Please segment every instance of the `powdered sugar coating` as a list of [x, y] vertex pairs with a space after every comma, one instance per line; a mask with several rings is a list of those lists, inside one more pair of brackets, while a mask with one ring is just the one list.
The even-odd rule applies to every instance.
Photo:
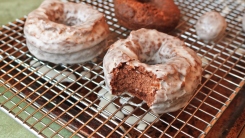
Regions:
[[215, 40], [222, 36], [226, 30], [227, 24], [224, 18], [217, 12], [211, 11], [206, 13], [199, 18], [196, 25], [196, 32], [199, 38], [205, 41], [210, 41]]
[[138, 67], [140, 66], [144, 67], [147, 72], [151, 72], [156, 75], [159, 81], [160, 86], [156, 92], [154, 100], [152, 103], [146, 103], [149, 105], [153, 112], [160, 114], [161, 113], [171, 112], [179, 109], [185, 105], [193, 94], [201, 80], [202, 68], [202, 62], [195, 52], [189, 48], [185, 46], [184, 42], [172, 36], [152, 30], [144, 29], [140, 29], [136, 31], [132, 31], [130, 35], [127, 39], [123, 40], [119, 40], [112, 45], [107, 52], [105, 56], [103, 61], [105, 80], [106, 84], [110, 90], [112, 89], [110, 83], [113, 77], [113, 70], [121, 65], [121, 64], [125, 63], [130, 66], [134, 67]]
[[25, 23], [24, 32], [27, 40], [27, 45], [31, 53], [40, 59], [56, 63], [77, 63], [87, 61], [92, 59], [101, 53], [104, 49], [106, 45], [105, 40], [109, 33], [109, 29], [103, 14], [89, 6], [90, 5], [72, 3], [68, 2], [64, 3], [58, 0], [45, 0], [40, 6], [39, 8], [29, 13], [28, 17]]

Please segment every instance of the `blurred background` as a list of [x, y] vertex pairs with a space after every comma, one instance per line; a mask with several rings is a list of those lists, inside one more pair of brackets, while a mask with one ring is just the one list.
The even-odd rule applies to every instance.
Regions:
[[8, 23], [13, 21], [17, 18], [20, 18], [27, 14], [38, 7], [43, 0], [0, 0], [0, 26]]

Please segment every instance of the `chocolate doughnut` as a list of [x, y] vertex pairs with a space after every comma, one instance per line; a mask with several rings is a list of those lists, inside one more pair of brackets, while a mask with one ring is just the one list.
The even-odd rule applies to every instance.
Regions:
[[142, 28], [152, 29], [156, 29], [159, 31], [164, 32], [168, 32], [174, 29], [178, 24], [180, 17], [180, 12], [178, 8], [174, 3], [173, 0], [114, 0], [115, 15], [118, 20], [118, 23], [127, 28], [132, 30], [136, 30]]
[[64, 3], [58, 0], [45, 0], [40, 6], [40, 7], [28, 14], [25, 24], [24, 31], [26, 38], [26, 43], [29, 50], [32, 54], [38, 58], [38, 59], [55, 63], [78, 63], [87, 61], [92, 59], [100, 54], [104, 49], [106, 45], [106, 39], [109, 33], [109, 29], [105, 19], [104, 15], [90, 6], [89, 5], [72, 3], [68, 2]]
[[132, 31], [127, 39], [121, 39], [111, 45], [105, 56], [103, 61], [105, 80], [107, 86], [112, 94], [117, 95], [127, 92], [145, 101], [152, 111], [158, 114], [175, 111], [186, 105], [195, 91], [201, 80], [202, 70], [202, 61], [194, 51], [185, 46], [184, 42], [172, 36], [154, 30], [146, 29], [141, 29], [136, 31]]

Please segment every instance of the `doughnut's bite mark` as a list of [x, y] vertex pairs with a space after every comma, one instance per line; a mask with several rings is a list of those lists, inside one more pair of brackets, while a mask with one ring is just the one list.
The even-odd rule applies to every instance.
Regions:
[[160, 86], [159, 80], [158, 80], [154, 74], [145, 70], [144, 67], [137, 67], [133, 68], [125, 63], [119, 67], [115, 69], [114, 68], [113, 74], [115, 74], [115, 75], [111, 81], [112, 90], [112, 94], [116, 94], [117, 95], [123, 93], [124, 91], [128, 91], [129, 92], [133, 95], [139, 98], [140, 98], [148, 103], [152, 103], [153, 101], [157, 90], [159, 90]]

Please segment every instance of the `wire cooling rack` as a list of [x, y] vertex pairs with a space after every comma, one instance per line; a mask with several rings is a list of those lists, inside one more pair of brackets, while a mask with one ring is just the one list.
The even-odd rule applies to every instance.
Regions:
[[[152, 114], [145, 104], [140, 104], [138, 99], [126, 95], [111, 97], [105, 89], [102, 64], [103, 55], [96, 58], [86, 63], [69, 65], [60, 64], [58, 65], [38, 60], [29, 53], [23, 33], [25, 18], [11, 22], [7, 25], [3, 25], [0, 29], [0, 73], [1, 77], [0, 82], [0, 104], [10, 115], [14, 117], [39, 136], [44, 137], [204, 137], [216, 122], [244, 84], [245, 69], [244, 46], [244, 42], [245, 34], [242, 30], [241, 22], [244, 11], [244, 5], [243, 1], [221, 0], [194, 0], [176, 0], [175, 2], [180, 8], [182, 15], [180, 25], [170, 34], [181, 39], [191, 48], [196, 51], [203, 61], [203, 72], [202, 81], [195, 94], [186, 107], [175, 112], [163, 114], [159, 116]], [[204, 13], [213, 10], [219, 12], [225, 17], [228, 24], [225, 34], [216, 43], [205, 43], [197, 39], [194, 26], [198, 18]], [[111, 43], [120, 38], [125, 38], [131, 31], [117, 24], [117, 20], [114, 16], [113, 0], [86, 0], [82, 2], [93, 6], [101, 12], [105, 13], [106, 18], [111, 30]], [[130, 105], [134, 110], [126, 109]], [[77, 4], [82, 1], [76, 0]], [[100, 104], [103, 99], [104, 104]], [[123, 114], [124, 118], [119, 116]], [[134, 106], [131, 102], [135, 102]], [[113, 111], [109, 107], [113, 107]]]

